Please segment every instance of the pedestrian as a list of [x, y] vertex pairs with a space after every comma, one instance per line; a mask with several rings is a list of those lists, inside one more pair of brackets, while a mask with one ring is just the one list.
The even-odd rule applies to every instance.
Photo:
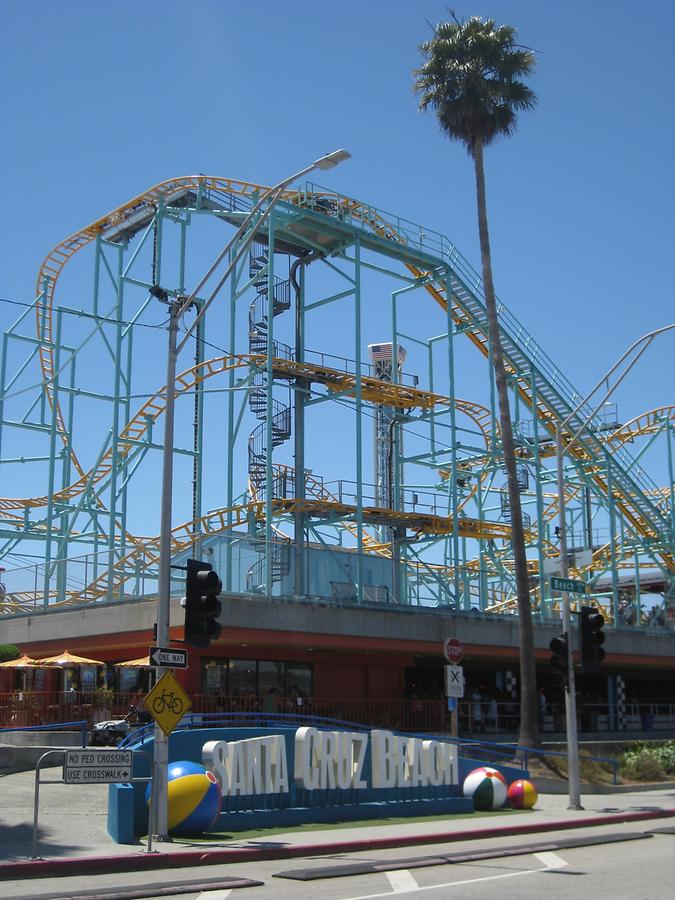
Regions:
[[483, 730], [483, 724], [482, 695], [478, 689], [475, 689], [470, 696], [471, 704], [471, 713], [472, 731], [479, 732]]
[[270, 687], [267, 694], [263, 700], [262, 711], [268, 713], [278, 713], [278, 706], [277, 689], [274, 687]]
[[547, 707], [547, 700], [545, 694], [544, 689], [540, 688], [538, 699], [538, 708], [539, 730], [543, 732], [546, 717]]
[[496, 697], [493, 693], [490, 697], [487, 707], [486, 714], [486, 730], [493, 732], [497, 731], [498, 706]]

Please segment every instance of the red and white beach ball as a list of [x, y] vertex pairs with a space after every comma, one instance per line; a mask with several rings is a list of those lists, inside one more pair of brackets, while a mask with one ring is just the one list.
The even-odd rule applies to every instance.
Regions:
[[487, 811], [499, 809], [503, 806], [507, 798], [507, 785], [504, 776], [496, 769], [489, 767], [480, 767], [471, 771], [464, 781], [463, 788], [463, 793], [466, 798], [473, 798], [475, 810]]

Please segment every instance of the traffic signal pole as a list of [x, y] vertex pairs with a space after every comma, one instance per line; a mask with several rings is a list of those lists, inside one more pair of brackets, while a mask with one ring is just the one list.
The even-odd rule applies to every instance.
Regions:
[[[567, 660], [567, 678], [565, 688], [565, 701], [568, 769], [568, 787], [569, 809], [578, 810], [583, 809], [580, 798], [580, 779], [574, 661], [573, 650], [574, 646], [569, 591], [562, 591], [563, 630], [566, 636], [568, 649]], [[567, 552], [566, 525], [566, 509], [564, 489], [562, 433], [560, 423], [556, 427], [557, 480], [560, 538], [559, 548], [560, 554], [561, 576], [566, 579], [569, 575]]]
[[[163, 458], [159, 553], [157, 632], [158, 647], [169, 648], [170, 610], [170, 571], [174, 428], [175, 390], [178, 323], [184, 309], [184, 298], [178, 298], [170, 302], [169, 336], [167, 362], [167, 377], [165, 391], [164, 450]], [[158, 723], [155, 723], [152, 781], [152, 793], [150, 833], [155, 840], [168, 841], [168, 738]], [[157, 681], [167, 671], [166, 666], [155, 669]]]

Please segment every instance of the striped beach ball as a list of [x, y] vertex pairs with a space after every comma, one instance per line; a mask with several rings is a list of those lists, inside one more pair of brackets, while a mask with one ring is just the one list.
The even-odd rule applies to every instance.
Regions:
[[472, 798], [474, 802], [474, 808], [481, 811], [496, 810], [503, 806], [507, 797], [507, 785], [504, 776], [496, 769], [489, 767], [480, 767], [471, 771], [464, 781], [463, 788], [463, 793], [466, 798]]
[[508, 788], [508, 799], [512, 807], [516, 809], [531, 809], [537, 801], [538, 797], [537, 791], [533, 784], [528, 780], [522, 778], [511, 783]]
[[[170, 764], [168, 770], [168, 830], [173, 835], [192, 835], [201, 833], [209, 829], [215, 822], [221, 812], [222, 804], [221, 791], [214, 775], [199, 764], [189, 761], [178, 761]], [[150, 801], [150, 783], [146, 791], [146, 802]]]

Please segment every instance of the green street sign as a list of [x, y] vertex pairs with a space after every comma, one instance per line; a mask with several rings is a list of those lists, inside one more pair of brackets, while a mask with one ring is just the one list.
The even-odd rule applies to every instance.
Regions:
[[553, 590], [564, 591], [574, 593], [586, 593], [586, 585], [584, 581], [566, 578], [555, 577], [551, 577], [551, 589]]

